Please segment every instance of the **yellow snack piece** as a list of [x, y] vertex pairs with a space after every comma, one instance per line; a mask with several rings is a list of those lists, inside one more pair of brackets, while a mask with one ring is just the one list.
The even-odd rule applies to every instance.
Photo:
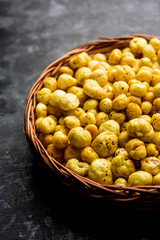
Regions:
[[81, 114], [80, 118], [79, 119], [81, 123], [81, 126], [85, 126], [89, 124], [94, 124], [95, 126], [96, 122], [96, 118], [94, 114], [90, 112], [86, 112], [88, 113]]
[[106, 59], [106, 56], [105, 55], [101, 53], [98, 53], [92, 56], [93, 61], [94, 60], [100, 61], [104, 61], [105, 63]]
[[108, 74], [108, 72], [111, 67], [108, 63], [103, 61], [99, 61], [99, 63], [95, 69], [100, 69], [108, 71], [107, 72]]
[[159, 113], [160, 109], [160, 97], [158, 98], [156, 98], [153, 102], [153, 107], [155, 107], [155, 108]]
[[81, 157], [82, 161], [87, 162], [89, 164], [91, 164], [92, 161], [98, 158], [99, 158], [98, 154], [96, 153], [92, 147], [85, 147], [81, 152]]
[[108, 62], [109, 64], [114, 65], [119, 64], [122, 57], [122, 53], [120, 49], [113, 49], [109, 55]]
[[114, 96], [113, 90], [113, 86], [111, 82], [108, 82], [103, 88], [106, 92], [106, 97], [112, 100], [113, 100]]
[[146, 57], [142, 57], [139, 61], [139, 67], [148, 66], [148, 67], [152, 67], [153, 64], [152, 63], [150, 59], [151, 58]]
[[155, 98], [159, 98], [160, 96], [160, 83], [156, 84], [153, 88], [153, 93]]
[[160, 131], [160, 113], [157, 113], [153, 114], [151, 121], [152, 123], [153, 128], [157, 131]]
[[143, 171], [137, 171], [133, 173], [129, 176], [128, 183], [130, 187], [135, 186], [150, 185], [152, 185], [152, 175], [150, 173]]
[[[88, 69], [89, 67], [91, 71], [93, 71], [99, 67], [99, 61], [97, 60], [90, 60], [92, 61], [88, 62]], [[104, 68], [103, 69], [104, 71]]]
[[140, 83], [138, 84], [132, 84], [130, 87], [130, 91], [131, 95], [138, 97], [142, 97], [145, 96], [146, 92], [147, 94], [147, 89], [146, 85], [142, 83], [143, 84]]
[[155, 131], [153, 135], [152, 143], [156, 144], [158, 148], [159, 151], [160, 149], [159, 150], [160, 145], [160, 131]]
[[51, 114], [47, 116], [51, 118], [56, 122], [56, 123], [57, 125], [59, 121], [58, 121], [57, 117]]
[[158, 59], [157, 58], [155, 50], [152, 45], [148, 44], [143, 48], [143, 57], [147, 57], [151, 59], [152, 62], [154, 62]]
[[73, 116], [68, 116], [64, 118], [63, 122], [64, 124], [67, 128], [71, 129], [75, 127], [79, 127], [81, 125], [80, 121], [77, 117]]
[[37, 92], [36, 95], [36, 99], [38, 103], [42, 103], [47, 105], [49, 102], [51, 95], [52, 91], [50, 89], [46, 88], [43, 88]]
[[47, 146], [53, 143], [53, 135], [51, 134], [40, 133], [39, 135], [39, 139], [40, 139], [45, 148], [49, 147]]
[[92, 109], [96, 109], [99, 103], [97, 99], [93, 99], [91, 98], [87, 100], [84, 102], [83, 108], [85, 112], [86, 111]]
[[112, 177], [112, 173], [110, 168], [111, 164], [109, 161], [104, 159], [99, 158], [94, 160], [93, 160], [90, 166], [88, 173], [88, 177], [92, 180], [97, 182], [101, 184], [112, 184], [113, 182]]
[[112, 110], [112, 100], [108, 98], [105, 98], [101, 100], [99, 104], [99, 108], [101, 112], [110, 113]]
[[75, 95], [76, 95], [80, 102], [80, 104], [81, 108], [86, 100], [87, 100], [88, 96], [84, 93], [83, 88], [75, 86], [71, 87], [67, 89], [67, 93], [71, 93]]
[[102, 69], [104, 71], [108, 71], [110, 69], [110, 65], [106, 62], [102, 61], [92, 60], [88, 63], [88, 67], [92, 70], [90, 71], [93, 71], [97, 69]]
[[88, 124], [84, 129], [89, 131], [92, 137], [92, 139], [96, 139], [95, 138], [98, 134], [98, 129], [96, 125], [92, 124]]
[[147, 69], [141, 69], [137, 72], [136, 77], [136, 79], [142, 82], [145, 82], [150, 83], [152, 79], [152, 72]]
[[160, 159], [157, 158], [152, 156], [153, 157], [148, 157], [142, 160], [141, 163], [141, 170], [145, 171], [149, 173], [154, 176], [158, 174], [159, 172], [160, 174]]
[[113, 175], [115, 178], [120, 177], [126, 178], [127, 179], [131, 173], [135, 172], [135, 167], [133, 161], [129, 159], [127, 161], [124, 156], [119, 154], [119, 155], [113, 158], [111, 164], [111, 168]]
[[127, 187], [128, 185], [127, 181], [125, 181], [127, 180], [121, 177], [117, 178], [114, 182], [114, 185], [118, 186]]
[[160, 64], [160, 49], [159, 49], [157, 54], [157, 58], [159, 59], [157, 59]]
[[131, 50], [136, 56], [142, 54], [143, 52], [144, 47], [147, 45], [147, 41], [143, 38], [139, 37], [137, 37], [133, 38], [129, 43], [129, 46]]
[[92, 71], [90, 75], [90, 79], [96, 80], [101, 87], [105, 86], [107, 84], [108, 80], [107, 71], [106, 71], [102, 69], [97, 69], [93, 71]]
[[60, 125], [64, 125], [64, 118], [66, 117], [60, 117], [58, 121], [58, 122]]
[[107, 93], [106, 93], [105, 89], [104, 89], [99, 85], [97, 81], [90, 79], [89, 79], [85, 81], [83, 88], [83, 90], [89, 97], [94, 98], [100, 100], [104, 98], [105, 98]]
[[147, 155], [148, 157], [153, 156], [157, 157], [159, 154], [159, 152], [157, 148], [156, 144], [152, 143], [148, 143], [150, 144], [147, 144], [146, 148], [147, 152]]
[[126, 149], [128, 152], [131, 158], [133, 158], [135, 160], [140, 160], [144, 159], [147, 155], [146, 147], [145, 146], [144, 142], [138, 139], [133, 139], [129, 141], [128, 141], [125, 147], [126, 147]]
[[52, 92], [56, 90], [57, 88], [57, 83], [56, 78], [51, 77], [47, 77], [47, 79], [46, 77], [43, 83], [44, 88], [47, 88], [51, 90]]
[[125, 148], [117, 148], [116, 152], [115, 153], [115, 157], [119, 155], [125, 156], [124, 157], [125, 159], [129, 159], [129, 154]]
[[[117, 66], [116, 64], [116, 66], [112, 66], [108, 71], [108, 81], [112, 83], [115, 81], [116, 81], [115, 74], [116, 74]], [[118, 66], [119, 68], [119, 65]]]
[[76, 78], [75, 78], [68, 74], [64, 73], [65, 74], [61, 74], [58, 78], [58, 88], [62, 89], [60, 90], [65, 90], [70, 87], [73, 86], [77, 85], [77, 81]]
[[98, 114], [98, 109], [97, 108], [95, 109], [91, 109], [87, 110], [87, 113], [93, 113], [96, 118], [97, 112]]
[[59, 106], [61, 109], [66, 111], [76, 109], [79, 105], [80, 104], [79, 100], [76, 95], [75, 95], [71, 93], [67, 93], [67, 94], [61, 97], [59, 101]]
[[119, 110], [117, 111], [121, 110], [124, 110], [127, 106], [129, 104], [129, 100], [127, 96], [125, 94], [121, 94], [119, 95], [112, 101], [112, 105], [114, 110]]
[[131, 51], [130, 47], [125, 47], [126, 48], [122, 49], [122, 52], [123, 54], [128, 53], [126, 54], [131, 53], [133, 55], [131, 52]]
[[[157, 110], [155, 106], [152, 106], [151, 113], [150, 111], [150, 116], [152, 116], [157, 113]], [[159, 111], [158, 112], [159, 114]]]
[[143, 102], [142, 102], [141, 106], [142, 112], [145, 116], [146, 115], [150, 113], [152, 108], [152, 104], [150, 102], [146, 101], [145, 101]]
[[68, 74], [72, 76], [73, 76], [74, 72], [73, 71], [70, 67], [66, 66], [63, 66], [59, 68], [59, 73], [61, 74], [65, 74], [63, 73]]
[[138, 138], [143, 141], [148, 142], [150, 142], [153, 137], [154, 133], [153, 129], [150, 123], [144, 119], [138, 118], [136, 118], [131, 120], [127, 123], [126, 128], [129, 136], [133, 137]]
[[70, 144], [68, 145], [67, 146], [64, 151], [64, 157], [65, 161], [68, 161], [70, 159], [75, 158], [79, 160], [81, 160], [81, 149], [77, 148]]
[[35, 123], [36, 127], [38, 132], [47, 133], [52, 133], [54, 130], [56, 126], [56, 124], [55, 120], [54, 120], [50, 117], [46, 116], [48, 117], [42, 118], [42, 117], [37, 119]]
[[118, 136], [120, 133], [120, 127], [118, 123], [116, 121], [112, 120], [107, 120], [107, 121], [101, 124], [99, 128], [99, 133], [100, 133], [104, 132], [109, 131], [113, 133]]
[[152, 71], [152, 76], [151, 85], [154, 86], [158, 84], [159, 82], [160, 84], [160, 69], [154, 69], [156, 70]]
[[160, 66], [158, 61], [157, 61], [153, 63], [152, 69], [156, 69], [154, 70], [159, 69]]
[[160, 40], [158, 38], [154, 37], [155, 38], [151, 38], [149, 42], [151, 44], [149, 45], [153, 45], [152, 46], [157, 53], [160, 48]]
[[[127, 57], [131, 57], [133, 60], [135, 58], [134, 54], [129, 51], [124, 52], [123, 50], [125, 49], [122, 49], [122, 59], [124, 58]], [[125, 65], [129, 65], [130, 66], [131, 64], [128, 63], [128, 60], [127, 62], [128, 64], [123, 64]], [[123, 66], [122, 61], [121, 59], [121, 66], [122, 64]], [[135, 59], [136, 61], [140, 59]], [[131, 68], [132, 67], [134, 66], [131, 66]], [[125, 63], [127, 61], [124, 62]]]
[[[136, 79], [132, 79], [128, 81], [128, 83], [129, 87], [134, 84], [140, 84], [142, 82]], [[128, 94], [127, 95], [128, 97]], [[130, 96], [130, 95], [129, 94], [129, 96]]]
[[121, 132], [126, 131], [126, 129], [127, 121], [124, 121], [120, 126], [120, 130]]
[[83, 52], [75, 56], [70, 59], [69, 64], [72, 69], [74, 69], [82, 67], [87, 66], [88, 62], [90, 59], [89, 55], [87, 53]]
[[135, 59], [133, 55], [131, 54], [133, 53], [125, 54], [127, 53], [123, 54], [121, 61], [121, 65], [126, 65], [131, 67], [135, 73], [138, 71], [139, 64], [138, 63], [137, 59]]
[[116, 69], [114, 74], [113, 75], [115, 80], [120, 81], [124, 81], [128, 83], [129, 81], [135, 78], [135, 73], [131, 67], [125, 65], [119, 66], [121, 65], [117, 65], [115, 69]]
[[142, 116], [142, 110], [138, 104], [131, 102], [127, 105], [126, 110], [126, 115], [129, 120], [136, 118], [138, 118], [141, 114]]
[[66, 135], [68, 135], [69, 130], [66, 126], [59, 124], [60, 125], [56, 125], [54, 132], [55, 130], [55, 132], [60, 131]]
[[156, 69], [154, 70], [159, 69], [160, 66], [158, 61], [157, 61], [153, 63], [152, 69]]
[[91, 69], [88, 67], [81, 67], [80, 69], [79, 67], [75, 74], [75, 78], [77, 79], [78, 84], [83, 85], [84, 85], [85, 81], [86, 80], [90, 78], [91, 73]]
[[66, 163], [66, 167], [70, 169], [76, 173], [82, 176], [86, 176], [88, 173], [89, 168], [89, 164], [82, 162], [80, 162], [76, 159], [73, 158], [67, 161], [69, 162]]
[[66, 148], [66, 147], [68, 144], [68, 136], [61, 131], [56, 131], [53, 136], [53, 142], [52, 140], [53, 145], [57, 148], [62, 149]]
[[154, 95], [153, 92], [149, 92], [149, 90], [143, 97], [143, 101], [148, 101], [152, 103], [154, 99]]
[[97, 153], [100, 157], [108, 157], [112, 155], [116, 151], [118, 143], [118, 138], [114, 133], [107, 131], [106, 132], [100, 133], [93, 141], [91, 146], [93, 147], [93, 148]]
[[153, 177], [153, 185], [160, 185], [160, 173], [159, 173]]
[[119, 145], [121, 148], [125, 148], [125, 147], [127, 143], [131, 138], [128, 134], [128, 132], [126, 131], [124, 131], [120, 133], [118, 137], [118, 141]]
[[115, 121], [119, 124], [122, 124], [125, 120], [126, 117], [124, 112], [122, 111], [112, 111], [109, 115], [109, 117], [110, 119]]
[[77, 107], [79, 108], [76, 108], [72, 110], [68, 110], [66, 113], [66, 115], [73, 116], [77, 117], [79, 119], [82, 113], [83, 115], [85, 113], [84, 109], [80, 108], [82, 107]]
[[74, 127], [76, 128], [72, 128], [69, 132], [68, 135], [69, 141], [70, 141], [72, 145], [78, 148], [82, 148], [90, 145], [92, 139], [91, 135], [89, 131], [85, 130], [81, 127]]
[[151, 117], [148, 115], [142, 115], [137, 118], [144, 119], [147, 121], [151, 124]]
[[114, 82], [113, 85], [113, 92], [115, 96], [116, 97], [121, 94], [127, 94], [129, 89], [129, 87], [127, 83], [123, 81], [117, 81], [119, 82]]
[[55, 90], [51, 95], [49, 103], [53, 106], [59, 107], [59, 101], [61, 98], [62, 97], [66, 95], [66, 92], [62, 90], [57, 89], [59, 90]]
[[58, 118], [63, 116], [63, 112], [62, 111], [58, 106], [54, 106], [50, 104], [48, 104], [47, 109], [47, 113], [51, 115], [54, 115], [55, 117], [59, 117]]
[[107, 114], [103, 112], [98, 112], [96, 116], [96, 124], [98, 127], [104, 122], [108, 120], [109, 120], [108, 114]]
[[37, 120], [39, 117], [46, 117], [47, 115], [47, 106], [46, 105], [42, 103], [38, 103], [36, 106], [35, 112]]
[[64, 159], [63, 158], [63, 150], [55, 147], [54, 144], [50, 144], [49, 146], [48, 144], [47, 150], [48, 154], [55, 159], [61, 163], [62, 163]]

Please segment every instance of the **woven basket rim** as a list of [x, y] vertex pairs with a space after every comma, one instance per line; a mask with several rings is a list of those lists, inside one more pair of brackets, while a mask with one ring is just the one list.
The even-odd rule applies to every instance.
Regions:
[[85, 177], [79, 175], [67, 168], [49, 155], [44, 147], [38, 138], [35, 127], [35, 115], [34, 111], [36, 106], [36, 92], [42, 88], [44, 78], [48, 76], [55, 76], [61, 66], [67, 64], [71, 57], [72, 57], [83, 51], [92, 54], [98, 52], [108, 53], [110, 51], [114, 48], [119, 47], [123, 47], [127, 45], [132, 38], [137, 37], [142, 37], [148, 40], [156, 36], [141, 34], [133, 34], [128, 36], [115, 37], [111, 38], [103, 37], [99, 37], [99, 40], [83, 43], [76, 46], [70, 50], [60, 58], [53, 62], [43, 71], [38, 79], [31, 88], [27, 98], [27, 102], [25, 111], [24, 116], [24, 133], [26, 136], [32, 149], [41, 156], [43, 164], [49, 168], [53, 174], [57, 176], [63, 183], [72, 187], [76, 189], [77, 187], [82, 192], [94, 198], [119, 202], [139, 201], [160, 202], [160, 186], [146, 186], [124, 187], [113, 185], [102, 185]]

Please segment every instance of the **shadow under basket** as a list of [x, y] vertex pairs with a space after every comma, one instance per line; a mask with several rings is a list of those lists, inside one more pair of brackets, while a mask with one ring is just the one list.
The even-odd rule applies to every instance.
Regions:
[[31, 149], [37, 153], [40, 157], [40, 162], [43, 167], [49, 168], [51, 173], [55, 175], [62, 183], [74, 189], [97, 203], [107, 207], [116, 207], [128, 210], [151, 210], [160, 208], [160, 186], [147, 186], [127, 187], [123, 187], [112, 185], [102, 185], [87, 178], [79, 175], [70, 170], [49, 155], [44, 147], [38, 138], [37, 133], [35, 127], [35, 118], [36, 96], [36, 92], [42, 88], [45, 77], [54, 77], [57, 75], [59, 68], [63, 65], [67, 65], [70, 59], [74, 56], [81, 52], [86, 52], [90, 54], [101, 53], [108, 54], [113, 48], [123, 48], [128, 46], [130, 40], [135, 37], [142, 37], [148, 40], [154, 37], [152, 36], [140, 34], [136, 34], [128, 36], [111, 38], [102, 37], [98, 40], [85, 43], [79, 45], [71, 50], [63, 56], [49, 65], [42, 73], [31, 89], [28, 96], [26, 108], [24, 116], [24, 132], [29, 142]]

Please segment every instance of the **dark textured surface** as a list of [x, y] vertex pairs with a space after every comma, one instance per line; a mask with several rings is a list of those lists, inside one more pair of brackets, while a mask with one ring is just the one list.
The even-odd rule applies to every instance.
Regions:
[[132, 1], [126, 0], [84, 0], [80, 1], [72, 0], [0, 0], [0, 107], [0, 195], [1, 212], [0, 217], [0, 238], [7, 240], [68, 240], [90, 240], [109, 239], [142, 240], [157, 239], [159, 230], [159, 212], [135, 212], [131, 214], [126, 212], [117, 211], [113, 209], [105, 209], [91, 203], [76, 193], [66, 187], [61, 185], [56, 179], [50, 177], [46, 171], [37, 166], [36, 161], [36, 157], [29, 151], [28, 144], [23, 133], [23, 115], [25, 108], [26, 98], [30, 88], [47, 65], [62, 55], [74, 46], [83, 42], [97, 39], [98, 36], [105, 36], [110, 37], [114, 36], [127, 35], [133, 33], [145, 33], [160, 36], [159, 28], [160, 20], [160, 0], [148, 0], [144, 1], [136, 0]]

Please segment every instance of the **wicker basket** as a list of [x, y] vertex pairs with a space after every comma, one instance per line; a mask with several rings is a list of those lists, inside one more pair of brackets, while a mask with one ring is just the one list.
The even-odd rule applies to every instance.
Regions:
[[30, 144], [32, 150], [35, 150], [41, 157], [41, 163], [49, 168], [53, 174], [61, 180], [65, 184], [80, 192], [86, 196], [105, 206], [117, 206], [121, 208], [134, 209], [151, 209], [160, 208], [160, 186], [149, 186], [127, 187], [123, 187], [112, 185], [101, 185], [87, 178], [81, 176], [68, 169], [56, 160], [51, 157], [47, 152], [42, 144], [38, 138], [35, 127], [35, 116], [36, 96], [36, 92], [40, 90], [43, 84], [43, 81], [46, 76], [55, 76], [62, 65], [67, 64], [70, 58], [83, 51], [91, 54], [100, 52], [105, 54], [109, 53], [112, 49], [117, 48], [122, 48], [127, 47], [130, 40], [136, 36], [143, 37], [148, 40], [154, 36], [144, 35], [131, 35], [129, 36], [112, 38], [100, 37], [100, 40], [84, 43], [74, 48], [57, 60], [49, 65], [42, 73], [31, 89], [28, 96], [27, 100], [27, 104], [24, 117], [24, 132]]

